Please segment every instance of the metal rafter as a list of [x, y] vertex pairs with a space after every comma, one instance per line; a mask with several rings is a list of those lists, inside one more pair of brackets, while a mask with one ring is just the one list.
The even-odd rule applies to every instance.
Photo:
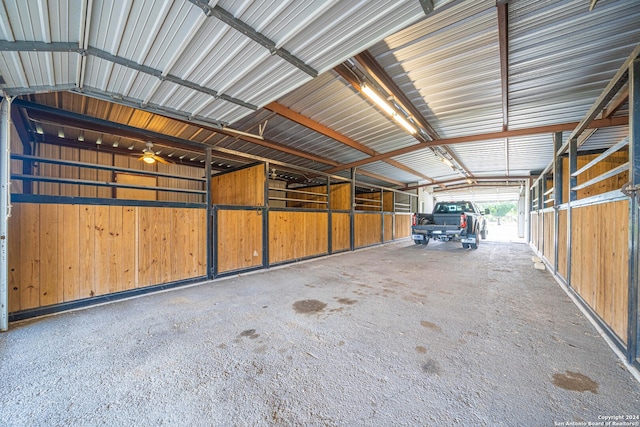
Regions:
[[270, 51], [272, 55], [276, 55], [280, 57], [312, 77], [317, 77], [318, 73], [315, 69], [283, 48], [277, 47], [275, 43], [267, 37], [257, 31], [241, 20], [236, 18], [229, 12], [218, 5], [210, 6], [206, 0], [188, 0], [201, 9], [202, 9], [206, 16], [210, 17], [212, 16], [223, 22], [252, 40]]
[[[343, 165], [342, 168], [346, 169], [360, 166], [370, 163], [428, 148], [441, 145], [449, 145], [489, 140], [501, 139], [509, 137], [523, 136], [572, 130], [580, 123], [576, 122], [543, 126], [538, 127], [482, 134], [473, 135], [444, 139], [417, 144], [407, 147], [390, 151], [382, 154], [358, 161]], [[589, 126], [597, 128], [624, 126], [628, 124], [629, 117], [612, 117], [614, 118], [593, 120]], [[335, 168], [328, 173], [333, 173], [343, 169]]]
[[234, 97], [217, 92], [217, 91], [179, 77], [145, 65], [140, 64], [132, 60], [112, 54], [108, 52], [92, 47], [86, 49], [78, 47], [77, 43], [57, 42], [49, 43], [33, 41], [22, 41], [16, 42], [0, 41], [0, 51], [35, 52], [63, 52], [76, 53], [83, 56], [89, 55], [94, 56], [157, 78], [162, 81], [167, 81], [213, 97], [215, 99], [220, 99], [243, 107], [252, 110], [257, 110], [257, 106]]
[[[264, 108], [303, 126], [366, 154], [372, 156], [381, 154], [369, 147], [342, 134], [307, 117], [294, 111], [287, 107], [276, 102], [272, 102], [264, 107]], [[426, 180], [433, 181], [433, 179], [411, 168], [391, 159], [387, 159], [385, 162], [406, 172]]]
[[499, 3], [496, 5], [497, 9], [498, 23], [499, 45], [500, 62], [501, 84], [502, 106], [503, 123], [502, 130], [507, 132], [508, 128], [508, 89], [509, 87], [508, 78], [508, 5], [505, 1], [505, 3]]
[[[370, 76], [380, 84], [386, 92], [394, 98], [396, 103], [414, 119], [432, 140], [439, 140], [440, 136], [437, 132], [426, 119], [381, 65], [377, 61], [369, 51], [365, 50], [354, 57], [364, 68]], [[455, 154], [454, 152], [447, 147], [443, 147], [447, 153], [463, 170], [467, 174], [473, 177], [473, 175], [459, 158]], [[421, 135], [415, 133], [414, 137], [420, 142], [425, 142]]]

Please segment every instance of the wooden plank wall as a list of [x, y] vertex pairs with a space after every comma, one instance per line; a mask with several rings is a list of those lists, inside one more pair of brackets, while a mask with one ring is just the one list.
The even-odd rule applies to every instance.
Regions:
[[266, 201], [264, 200], [265, 182], [266, 178], [264, 164], [259, 164], [231, 172], [212, 176], [212, 203], [222, 205], [255, 206], [264, 206]]
[[356, 212], [354, 215], [354, 244], [356, 248], [371, 245], [377, 243], [381, 243], [382, 223], [382, 214], [375, 213], [371, 214], [360, 213]]
[[394, 236], [396, 240], [399, 239], [409, 237], [411, 234], [411, 214], [405, 214], [395, 213], [395, 225]]
[[[177, 164], [166, 165], [157, 163], [151, 165], [137, 160], [137, 156], [122, 155], [68, 147], [63, 147], [50, 144], [38, 143], [36, 147], [39, 156], [51, 159], [77, 161], [108, 166], [113, 166], [145, 171], [169, 173], [179, 176], [198, 177], [204, 177], [204, 168], [187, 165]], [[34, 183], [34, 194], [57, 196], [115, 198], [115, 189], [108, 187], [97, 187], [89, 185], [61, 184], [53, 183]], [[67, 166], [39, 163], [33, 172], [38, 175], [60, 178], [115, 182], [114, 172], [110, 171], [83, 168], [74, 166]], [[157, 186], [182, 189], [204, 189], [204, 182], [188, 181], [177, 178], [157, 177]], [[159, 191], [156, 200], [182, 202], [204, 202], [204, 196], [196, 194], [185, 194]], [[21, 169], [12, 171], [16, 173], [23, 173]], [[12, 192], [16, 193], [16, 187], [12, 185]]]
[[205, 243], [206, 211], [202, 209], [77, 205], [15, 203], [9, 222], [9, 278], [10, 300], [9, 312], [13, 312], [143, 287], [203, 276], [206, 274]]
[[384, 215], [383, 213], [384, 219], [383, 223], [384, 225], [384, 232], [383, 236], [384, 238], [384, 242], [393, 240], [394, 222], [394, 215], [389, 213], [385, 213]]
[[[579, 176], [577, 182], [580, 184], [598, 176], [628, 161], [628, 150], [621, 150], [591, 168]], [[578, 191], [576, 196], [580, 199], [620, 189], [624, 183], [628, 182], [628, 172], [624, 172], [615, 176], [602, 181], [594, 185]], [[568, 201], [569, 191], [569, 176], [568, 157], [563, 158], [563, 188], [564, 202]], [[589, 155], [577, 156], [577, 166], [579, 170], [582, 167], [598, 156], [598, 154], [593, 154]]]
[[568, 234], [567, 219], [568, 217], [566, 208], [559, 210], [558, 237], [558, 273], [567, 281], [567, 272], [568, 264], [567, 259], [568, 253], [567, 248]]
[[339, 183], [337, 184], [331, 184], [330, 191], [330, 198], [331, 196], [330, 206], [332, 210], [351, 210], [351, 183]]
[[[269, 179], [269, 188], [277, 188], [286, 189], [286, 182], [279, 180]], [[282, 208], [286, 207], [286, 201], [282, 200], [273, 200], [269, 199], [269, 207], [275, 207]], [[277, 190], [269, 190], [269, 198], [274, 197], [282, 198], [286, 198], [286, 192]]]
[[628, 315], [628, 242], [629, 201], [618, 201], [574, 208], [572, 210], [572, 234], [571, 285], [600, 317], [606, 322], [622, 341], [626, 342], [627, 335]]
[[328, 212], [302, 212], [270, 211], [268, 231], [269, 239], [269, 263], [276, 263], [295, 260], [328, 253]]
[[332, 251], [335, 252], [342, 251], [350, 249], [350, 213], [332, 213]]
[[383, 211], [388, 212], [393, 212], [395, 211], [394, 198], [394, 193], [392, 192], [388, 192], [388, 191], [383, 193]]
[[554, 242], [555, 232], [555, 227], [554, 210], [549, 212], [543, 212], [543, 232], [544, 236], [542, 246], [543, 244], [542, 253], [543, 255], [552, 266], [555, 261], [555, 246]]
[[[288, 198], [300, 200], [298, 201], [287, 201], [287, 207], [295, 208], [318, 209], [326, 210], [328, 208], [327, 185], [321, 185], [320, 186], [300, 187], [293, 188], [296, 190], [309, 192], [318, 194], [305, 194], [293, 192], [286, 192]], [[321, 202], [326, 202], [324, 203], [313, 203], [314, 201]]]
[[220, 209], [217, 213], [216, 241], [217, 257], [217, 271], [220, 273], [261, 266], [263, 265], [263, 236], [262, 211], [257, 209], [249, 210], [228, 210]]
[[[365, 211], [381, 211], [383, 206], [381, 197], [383, 196], [379, 190], [378, 192], [374, 192], [360, 193], [356, 194], [356, 204], [360, 206], [356, 206], [356, 210]], [[366, 199], [364, 200], [357, 200], [359, 199]]]

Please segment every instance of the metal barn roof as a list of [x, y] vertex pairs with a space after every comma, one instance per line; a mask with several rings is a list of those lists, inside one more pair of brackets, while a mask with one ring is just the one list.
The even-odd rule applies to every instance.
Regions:
[[[536, 127], [571, 124], [580, 120], [640, 40], [640, 2], [633, 0], [598, 0], [592, 11], [584, 0], [436, 0], [287, 1], [185, 0], [51, 0], [47, 2], [6, 0], [0, 8], [0, 89], [3, 95], [21, 99], [26, 125], [35, 140], [55, 143], [60, 131], [66, 144], [95, 148], [98, 143], [124, 153], [142, 150], [145, 140], [91, 124], [63, 119], [66, 111], [168, 135], [154, 142], [161, 153], [198, 165], [205, 161], [197, 147], [209, 146], [344, 176], [355, 166], [362, 182], [399, 188], [420, 184], [456, 185], [468, 180], [485, 194], [481, 181], [501, 177], [510, 182], [544, 169], [553, 158], [552, 133], [534, 131]], [[581, 144], [581, 151], [604, 150], [620, 140], [628, 130], [624, 125], [599, 129]], [[410, 134], [362, 92], [366, 86], [375, 91], [418, 132]], [[214, 160], [225, 168], [239, 165], [242, 159], [231, 154]], [[628, 107], [623, 98], [611, 117], [627, 117]], [[34, 104], [56, 110], [36, 112]], [[561, 128], [566, 139], [572, 127]], [[517, 136], [503, 132], [522, 130]]]

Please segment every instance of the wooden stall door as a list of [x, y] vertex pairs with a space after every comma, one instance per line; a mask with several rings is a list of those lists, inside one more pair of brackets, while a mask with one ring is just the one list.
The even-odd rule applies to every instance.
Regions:
[[216, 238], [217, 262], [217, 272], [221, 273], [261, 266], [263, 265], [263, 225], [262, 210], [255, 209], [249, 210], [228, 210], [220, 209], [217, 213], [217, 234]]

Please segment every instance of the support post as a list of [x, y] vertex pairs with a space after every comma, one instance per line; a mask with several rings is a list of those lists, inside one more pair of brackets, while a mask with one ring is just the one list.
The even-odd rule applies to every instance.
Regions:
[[352, 184], [351, 190], [350, 203], [351, 207], [350, 212], [350, 249], [352, 252], [355, 248], [355, 210], [356, 178], [356, 169], [354, 166], [351, 170], [351, 186]]
[[11, 118], [10, 114], [11, 100], [5, 97], [0, 100], [0, 331], [8, 331], [8, 288], [8, 221], [10, 205], [10, 184], [9, 180], [10, 170], [10, 136]]
[[562, 160], [558, 153], [558, 152], [562, 146], [562, 132], [556, 132], [553, 136], [554, 155], [553, 162], [553, 180], [554, 216], [554, 258], [553, 263], [554, 269], [554, 273], [557, 274], [558, 270], [559, 256], [558, 252], [560, 235], [559, 230], [559, 208], [562, 203], [562, 184], [563, 180], [562, 171]]
[[326, 201], [327, 199], [327, 211], [328, 219], [327, 217], [328, 227], [328, 253], [331, 254], [333, 253], [333, 244], [332, 240], [333, 238], [332, 219], [331, 196], [331, 180], [329, 176], [326, 177], [327, 181], [326, 186], [327, 196]]
[[627, 357], [629, 362], [638, 365], [640, 354], [640, 316], [639, 312], [640, 298], [639, 286], [640, 274], [640, 218], [640, 57], [636, 57], [629, 67], [629, 170], [630, 184], [635, 191], [631, 192], [633, 197], [630, 201], [629, 248], [629, 283], [627, 347]]
[[571, 269], [572, 259], [572, 212], [572, 202], [577, 201], [577, 192], [571, 189], [577, 185], [577, 177], [571, 176], [577, 169], [577, 138], [572, 138], [569, 142], [569, 193], [567, 215], [567, 274], [566, 281], [569, 287], [572, 287], [571, 279], [572, 273]]
[[207, 147], [205, 151], [205, 175], [206, 179], [205, 183], [206, 187], [206, 208], [207, 216], [206, 225], [207, 235], [206, 244], [207, 278], [210, 280], [214, 278], [214, 270], [216, 266], [214, 263], [214, 224], [213, 217], [212, 194], [212, 147]]

